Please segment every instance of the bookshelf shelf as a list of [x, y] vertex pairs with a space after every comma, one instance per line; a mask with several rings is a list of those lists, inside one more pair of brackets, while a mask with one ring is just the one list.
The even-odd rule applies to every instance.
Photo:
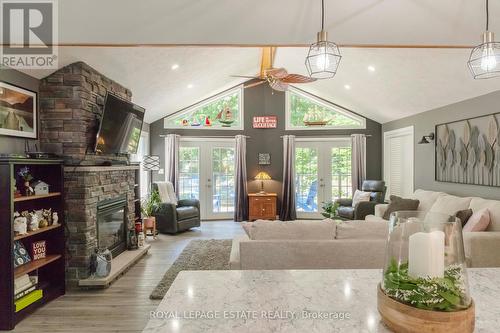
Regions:
[[27, 234], [15, 236], [14, 239], [14, 241], [19, 240], [30, 237], [36, 235], [53, 230], [58, 228], [61, 227], [61, 224], [57, 224], [59, 225], [54, 225], [43, 228], [36, 231], [28, 232]]
[[15, 202], [21, 202], [25, 201], [42, 199], [47, 198], [61, 196], [61, 192], [53, 192], [55, 193], [51, 193], [43, 195], [24, 196], [18, 197], [13, 200]]
[[61, 256], [63, 255], [49, 255], [45, 258], [36, 260], [25, 264], [16, 268], [15, 269], [14, 277], [17, 278], [25, 274], [26, 274], [30, 273], [51, 263], [63, 257]]

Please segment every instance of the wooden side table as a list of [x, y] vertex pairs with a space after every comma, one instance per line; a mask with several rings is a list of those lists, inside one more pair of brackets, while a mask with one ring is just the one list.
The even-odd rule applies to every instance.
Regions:
[[249, 222], [257, 219], [276, 220], [277, 204], [277, 193], [267, 193], [263, 194], [259, 193], [248, 193], [249, 201]]

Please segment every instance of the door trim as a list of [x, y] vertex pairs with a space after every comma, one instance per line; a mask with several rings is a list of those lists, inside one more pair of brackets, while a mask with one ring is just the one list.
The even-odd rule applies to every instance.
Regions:
[[383, 178], [386, 183], [387, 189], [390, 190], [390, 181], [388, 177], [390, 173], [390, 168], [389, 157], [387, 147], [389, 139], [397, 137], [407, 136], [411, 137], [411, 144], [409, 148], [410, 149], [411, 163], [412, 167], [410, 168], [411, 178], [412, 179], [411, 184], [410, 192], [413, 193], [414, 192], [415, 182], [414, 176], [415, 160], [414, 152], [415, 148], [414, 131], [414, 126], [409, 126], [407, 127], [401, 128], [384, 132], [383, 137]]

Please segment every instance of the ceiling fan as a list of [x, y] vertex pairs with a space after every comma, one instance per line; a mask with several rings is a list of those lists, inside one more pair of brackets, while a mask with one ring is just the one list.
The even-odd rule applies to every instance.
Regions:
[[273, 68], [274, 56], [276, 52], [276, 47], [263, 47], [262, 52], [260, 69], [260, 73], [258, 76], [254, 76], [232, 75], [235, 77], [245, 78], [258, 80], [259, 81], [250, 83], [244, 86], [244, 88], [254, 87], [266, 83], [268, 83], [271, 88], [277, 91], [286, 91], [290, 83], [307, 83], [316, 81], [316, 79], [298, 74], [289, 74], [285, 68]]

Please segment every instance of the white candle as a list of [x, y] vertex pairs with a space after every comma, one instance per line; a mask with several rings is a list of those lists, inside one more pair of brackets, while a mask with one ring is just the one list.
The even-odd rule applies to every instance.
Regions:
[[409, 263], [408, 274], [412, 277], [444, 277], [444, 266], [445, 234], [441, 231], [433, 231], [428, 233], [424, 232], [417, 232], [409, 237], [409, 255], [408, 259]]

